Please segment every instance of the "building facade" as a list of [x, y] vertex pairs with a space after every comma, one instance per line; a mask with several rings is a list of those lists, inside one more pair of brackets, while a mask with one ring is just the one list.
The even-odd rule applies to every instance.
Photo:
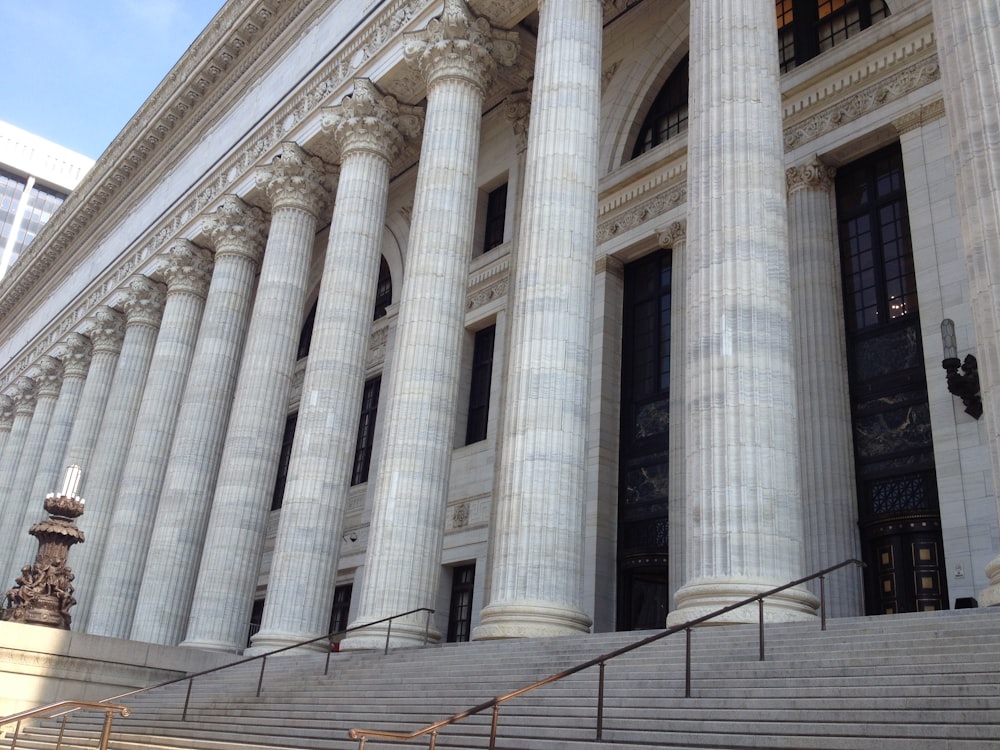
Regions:
[[[868, 563], [863, 574], [843, 569], [825, 581], [828, 610], [837, 617], [1000, 604], [997, 480], [1000, 475], [1000, 302], [994, 281], [1000, 220], [1000, 146], [991, 135], [1000, 119], [1000, 18], [983, 5], [950, 0], [735, 0], [722, 17], [713, 4], [648, 0], [389, 0], [368, 3], [229, 0], [0, 285], [0, 493], [9, 582], [34, 555], [28, 529], [65, 465], [82, 466], [86, 542], [71, 551], [77, 597], [73, 627], [93, 634], [214, 650], [267, 649], [419, 609], [391, 626], [393, 644], [664, 627], [855, 557]], [[769, 600], [764, 614], [775, 621], [816, 617], [819, 589], [807, 584]], [[385, 641], [384, 622], [347, 635], [344, 648], [367, 648]]]

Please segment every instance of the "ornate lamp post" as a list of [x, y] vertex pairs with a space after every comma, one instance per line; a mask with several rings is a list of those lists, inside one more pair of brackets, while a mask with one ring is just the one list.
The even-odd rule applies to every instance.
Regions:
[[84, 540], [84, 534], [75, 525], [74, 519], [83, 514], [85, 500], [76, 496], [82, 472], [80, 466], [67, 466], [60, 492], [47, 494], [43, 507], [50, 514], [49, 518], [33, 525], [28, 532], [38, 540], [39, 548], [33, 566], [24, 565], [14, 587], [7, 591], [5, 608], [0, 609], [0, 619], [9, 621], [41, 625], [69, 630], [71, 619], [69, 610], [77, 602], [73, 597], [73, 575], [66, 563], [69, 547]]

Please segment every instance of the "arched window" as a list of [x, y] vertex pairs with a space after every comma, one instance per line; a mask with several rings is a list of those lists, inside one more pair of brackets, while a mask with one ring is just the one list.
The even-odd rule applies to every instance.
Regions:
[[687, 129], [688, 119], [688, 56], [686, 55], [675, 68], [658, 94], [642, 126], [633, 154], [634, 158]]
[[826, 51], [890, 15], [888, 4], [883, 0], [775, 0], [779, 42], [779, 58], [781, 71], [785, 72]]

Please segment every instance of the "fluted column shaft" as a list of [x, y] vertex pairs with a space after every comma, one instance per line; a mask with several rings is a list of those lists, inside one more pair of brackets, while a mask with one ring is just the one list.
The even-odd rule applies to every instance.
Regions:
[[29, 371], [36, 388], [36, 402], [13, 483], [6, 498], [15, 524], [15, 531], [8, 548], [3, 571], [12, 572], [18, 571], [23, 564], [32, 564], [38, 543], [27, 533], [33, 523], [45, 516], [40, 504], [44, 499], [44, 493], [36, 498], [32, 498], [30, 493], [43, 451], [62, 383], [62, 364], [52, 357], [44, 356], [38, 364]]
[[89, 471], [83, 466], [82, 496], [87, 500], [86, 515], [79, 524], [86, 535], [86, 542], [74, 550], [75, 596], [79, 602], [74, 613], [74, 622], [79, 629], [85, 629], [87, 625], [121, 477], [137, 417], [161, 319], [165, 297], [164, 285], [138, 275], [130, 281], [122, 305], [125, 309], [126, 325], [122, 347], [108, 397]]
[[[340, 548], [342, 518], [349, 488], [356, 436], [365, 378], [365, 368], [379, 268], [389, 182], [389, 167], [401, 144], [404, 130], [411, 132], [418, 122], [410, 108], [400, 107], [392, 97], [385, 97], [368, 81], [357, 81], [352, 95], [326, 113], [324, 127], [341, 147], [341, 162], [336, 205], [334, 209], [309, 356], [269, 580], [261, 628], [253, 640], [254, 650], [269, 650], [324, 634], [328, 628]], [[302, 585], [302, 571], [310, 571], [309, 585]]]
[[483, 610], [474, 638], [560, 635], [589, 630], [590, 622], [582, 607], [582, 538], [586, 472], [591, 313], [597, 202], [597, 154], [601, 69], [601, 3], [596, 1], [547, 0], [539, 5], [539, 30], [520, 232], [503, 428], [503, 451], [497, 490], [489, 603]]
[[190, 368], [212, 268], [211, 253], [181, 239], [168, 250], [162, 273], [168, 287], [163, 314], [131, 442], [123, 470], [93, 599], [88, 628], [91, 634], [122, 638], [129, 636], [152, 530], [184, 385]]
[[[24, 509], [21, 501], [14, 498], [12, 493], [17, 475], [17, 471], [28, 437], [37, 397], [37, 386], [31, 377], [21, 375], [5, 393], [12, 401], [14, 415], [10, 433], [0, 463], [0, 528], [4, 529], [8, 539], [14, 535], [19, 526]], [[11, 551], [8, 547], [8, 552], [0, 554], [0, 563], [5, 566], [0, 572], [6, 575], [6, 563]]]
[[303, 317], [309, 265], [319, 216], [325, 209], [327, 195], [321, 163], [304, 155], [294, 144], [286, 144], [280, 157], [258, 173], [258, 180], [272, 200], [272, 217], [242, 367], [239, 376], [185, 641], [181, 645], [215, 650], [234, 651], [244, 647], [286, 415], [288, 395], [294, 370], [296, 347]]
[[174, 646], [184, 637], [217, 476], [251, 309], [254, 287], [266, 236], [266, 225], [262, 212], [229, 195], [217, 211], [202, 223], [215, 248], [215, 264], [190, 373], [184, 392], [136, 606], [131, 639]]
[[[389, 377], [382, 458], [375, 481], [371, 529], [356, 624], [416, 608], [435, 607], [449, 478], [464, 326], [464, 302], [475, 217], [476, 179], [483, 97], [496, 63], [493, 54], [503, 53], [507, 35], [493, 32], [484, 20], [471, 17], [464, 3], [447, 1], [442, 17], [433, 20], [425, 31], [407, 36], [404, 53], [427, 80], [427, 110], [401, 299], [393, 369]], [[400, 646], [424, 641], [424, 615], [392, 626], [393, 643]], [[382, 626], [348, 637], [343, 646], [363, 649], [384, 638], [376, 633]], [[517, 48], [506, 49], [511, 64]]]
[[[774, 7], [770, 0], [733, 0], [722, 13], [712, 4], [692, 3], [690, 54], [691, 107], [689, 116], [686, 370], [699, 375], [686, 381], [687, 460], [686, 464], [688, 557], [687, 580], [676, 596], [679, 606], [667, 619], [678, 623], [802, 575], [804, 558], [790, 310], [786, 206], [779, 80], [776, 54]], [[767, 601], [768, 619], [798, 619], [812, 615], [815, 598], [797, 587]], [[756, 608], [730, 614], [731, 621], [757, 620]]]
[[671, 416], [668, 429], [668, 568], [668, 585], [672, 596], [684, 582], [686, 567], [686, 498], [684, 421], [676, 416], [684, 413], [687, 372], [684, 365], [685, 337], [687, 310], [685, 295], [685, 282], [687, 274], [687, 253], [686, 220], [673, 223], [659, 234], [660, 244], [671, 249], [671, 280], [670, 359], [669, 408]]
[[[14, 416], [14, 404], [12, 399], [6, 394], [0, 394], [0, 459], [4, 454], [12, 428]], [[3, 468], [0, 468], [1, 473]]]
[[[806, 572], [816, 571], [851, 558], [860, 559], [853, 457], [851, 447], [853, 442], [848, 379], [843, 353], [846, 349], [833, 201], [834, 171], [816, 160], [787, 170], [789, 239], [796, 382], [798, 402], [802, 500], [804, 516]], [[833, 576], [826, 582], [827, 614], [834, 617], [862, 615], [860, 577], [853, 574]]]
[[[993, 471], [993, 491], [1000, 512], [1000, 252], [995, 241], [1000, 231], [1000, 139], [996, 136], [1000, 115], [1000, 10], [995, 3], [968, 2], [964, 0], [933, 0], [932, 4], [943, 83], [944, 98], [958, 185], [957, 199], [970, 286], [980, 383]], [[1000, 555], [987, 564], [988, 587], [979, 594], [979, 604], [986, 606], [1000, 605]]]

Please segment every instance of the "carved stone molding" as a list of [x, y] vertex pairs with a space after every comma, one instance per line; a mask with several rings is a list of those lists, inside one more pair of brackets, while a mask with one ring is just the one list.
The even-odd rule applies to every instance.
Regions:
[[795, 149], [875, 110], [905, 97], [914, 91], [939, 79], [940, 71], [937, 56], [933, 55], [903, 69], [892, 75], [857, 92], [851, 96], [818, 112], [814, 115], [784, 130], [784, 141], [786, 150]]
[[132, 278], [127, 284], [122, 302], [126, 317], [126, 326], [137, 325], [143, 325], [155, 328], [159, 328], [166, 297], [166, 290], [164, 285], [140, 274]]
[[660, 229], [657, 233], [658, 241], [662, 247], [669, 248], [673, 248], [686, 243], [686, 220], [676, 221], [665, 227]]
[[12, 397], [15, 407], [15, 416], [32, 416], [35, 407], [37, 398], [37, 387], [33, 378], [26, 376], [21, 376], [15, 380], [13, 386], [8, 390], [8, 394]]
[[209, 238], [215, 249], [217, 257], [224, 255], [243, 255], [259, 265], [262, 259], [267, 236], [268, 222], [263, 211], [246, 203], [237, 196], [230, 194], [224, 196], [216, 211], [202, 219], [202, 230]]
[[487, 287], [478, 290], [467, 296], [466, 305], [466, 310], [471, 311], [497, 299], [501, 298], [507, 295], [509, 287], [509, 277], [505, 276]]
[[4, 432], [9, 433], [11, 429], [14, 416], [14, 403], [12, 398], [5, 393], [0, 395], [0, 432]]
[[596, 259], [595, 264], [595, 275], [608, 274], [616, 278], [624, 279], [624, 263], [618, 259], [611, 255], [603, 254]]
[[54, 398], [58, 396], [63, 381], [63, 364], [57, 359], [51, 356], [43, 356], [35, 366], [29, 371], [29, 375], [34, 381], [37, 387], [37, 393], [38, 397]]
[[403, 50], [404, 58], [420, 72], [430, 89], [442, 78], [462, 78], [479, 87], [485, 98], [494, 79], [498, 65], [511, 66], [516, 62], [520, 49], [518, 33], [493, 28], [486, 18], [472, 14], [463, 0], [445, 0], [443, 14], [431, 20], [424, 30], [404, 34]]
[[526, 91], [511, 93], [504, 101], [504, 115], [511, 124], [515, 136], [518, 154], [524, 154], [527, 150], [531, 103], [530, 93]]
[[912, 130], [917, 129], [925, 124], [941, 119], [945, 117], [945, 110], [943, 98], [923, 105], [917, 109], [893, 120], [893, 124], [898, 134], [901, 135]]
[[355, 151], [374, 153], [392, 164], [398, 156], [406, 139], [414, 140], [419, 138], [422, 129], [423, 115], [421, 108], [402, 105], [392, 96], [386, 96], [369, 79], [356, 79], [352, 94], [344, 98], [339, 105], [323, 110], [322, 129], [332, 137], [341, 153], [341, 158]]
[[387, 324], [372, 331], [370, 336], [369, 345], [366, 361], [366, 367], [373, 367], [383, 363], [385, 359], [389, 328]]
[[168, 249], [164, 255], [164, 264], [161, 273], [167, 285], [167, 294], [186, 294], [204, 299], [207, 295], [213, 268], [213, 260], [211, 252], [194, 244], [188, 240], [177, 240]]
[[112, 308], [102, 305], [97, 308], [84, 324], [84, 332], [92, 342], [93, 348], [93, 353], [104, 353], [116, 355], [120, 353], [124, 334], [124, 316]]
[[828, 192], [833, 190], [836, 169], [824, 164], [814, 156], [809, 162], [786, 169], [786, 187], [789, 195], [799, 190], [807, 189]]
[[617, 235], [627, 231], [661, 215], [685, 203], [687, 198], [687, 191], [686, 187], [676, 187], [663, 191], [598, 225], [597, 232], [597, 243], [607, 242]]
[[53, 351], [53, 355], [62, 362], [64, 373], [64, 378], [84, 378], [88, 371], [92, 356], [92, 345], [90, 339], [80, 333], [70, 332], [64, 339]]
[[270, 165], [258, 168], [255, 173], [256, 184], [265, 192], [271, 202], [272, 209], [293, 208], [305, 211], [318, 218], [324, 217], [330, 205], [336, 170], [317, 157], [309, 155], [293, 142], [284, 142], [279, 155], [275, 156]]

